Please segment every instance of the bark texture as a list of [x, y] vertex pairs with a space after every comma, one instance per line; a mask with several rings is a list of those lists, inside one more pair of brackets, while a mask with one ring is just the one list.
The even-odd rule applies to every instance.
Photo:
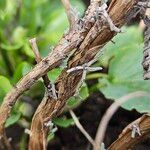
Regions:
[[[145, 31], [145, 39], [144, 54], [143, 64], [144, 72], [144, 79], [149, 80], [150, 78], [150, 23], [148, 27], [147, 25]], [[150, 22], [150, 20], [148, 21]]]
[[[113, 143], [112, 143], [108, 149], [109, 150], [120, 150], [120, 149], [124, 150], [133, 149], [135, 145], [141, 142], [147, 138], [150, 138], [150, 116], [148, 113], [147, 115], [143, 115], [142, 117], [135, 121], [125, 128], [121, 134], [120, 135], [118, 139]], [[131, 137], [132, 133], [132, 126], [134, 125], [138, 125], [141, 133], [141, 136], [138, 135], [134, 138]]]
[[[68, 57], [71, 52], [75, 50], [73, 54], [69, 59], [66, 70], [64, 69], [55, 84], [56, 89], [58, 92], [58, 97], [57, 101], [50, 97], [45, 96], [36, 111], [32, 121], [30, 138], [29, 145], [29, 150], [39, 150], [46, 149], [47, 142], [46, 140], [49, 127], [45, 126], [45, 123], [47, 123], [54, 117], [61, 113], [66, 103], [67, 99], [75, 94], [77, 86], [81, 79], [82, 75], [82, 71], [79, 71], [71, 73], [67, 73], [67, 70], [73, 67], [82, 65], [92, 60], [99, 51], [99, 48], [101, 48], [115, 36], [117, 33], [111, 30], [106, 18], [102, 14], [98, 12], [98, 9], [101, 4], [100, 2], [96, 0], [91, 3], [86, 12], [84, 17], [76, 22], [73, 27], [68, 33], [63, 36], [57, 45], [52, 52], [39, 63], [34, 67], [34, 69], [21, 79], [17, 84], [6, 96], [0, 108], [0, 137], [2, 144], [0, 145], [6, 144], [6, 139], [4, 127], [6, 120], [9, 116], [11, 112], [12, 108], [19, 97], [24, 91], [29, 90], [32, 85], [41, 77], [45, 74], [52, 69], [57, 67]], [[123, 25], [129, 20], [136, 14], [138, 10], [135, 6], [141, 0], [112, 0], [112, 1], [107, 11], [111, 19], [116, 26], [120, 28]]]
[[[80, 81], [82, 72], [80, 71], [76, 71], [78, 72], [68, 74], [66, 71], [71, 68], [82, 65], [92, 60], [99, 50], [94, 48], [95, 47], [100, 45], [101, 49], [105, 44], [111, 40], [116, 33], [110, 30], [110, 28], [107, 22], [103, 16], [99, 17], [95, 22], [90, 22], [95, 11], [96, 10], [94, 10], [96, 6], [90, 6], [85, 14], [85, 17], [83, 18], [83, 24], [85, 24], [86, 21], [88, 26], [90, 26], [90, 30], [86, 32], [84, 32], [84, 39], [79, 45], [77, 49], [68, 62], [68, 66], [67, 69], [63, 70], [62, 74], [59, 77], [56, 83], [56, 85], [58, 92], [58, 100], [56, 101], [53, 99], [44, 99], [39, 106], [32, 120], [31, 133], [29, 145], [29, 149], [33, 150], [36, 149], [45, 149], [46, 143], [46, 138], [44, 137], [47, 137], [48, 127], [45, 127], [44, 124], [61, 113], [65, 105], [68, 98], [74, 95], [77, 86]], [[126, 23], [128, 16], [131, 12], [133, 8], [133, 6], [138, 2], [133, 0], [129, 1], [115, 0], [114, 2], [113, 0], [108, 10], [109, 16], [117, 27], [121, 27], [124, 23]], [[81, 25], [79, 24], [81, 32], [85, 25]], [[80, 31], [75, 30], [75, 33]], [[123, 12], [121, 13], [116, 13], [118, 12]], [[37, 137], [36, 139], [33, 137]]]

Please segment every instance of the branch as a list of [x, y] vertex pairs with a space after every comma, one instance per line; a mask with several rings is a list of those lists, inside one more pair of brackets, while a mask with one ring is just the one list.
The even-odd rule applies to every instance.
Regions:
[[[69, 59], [66, 70], [64, 69], [55, 84], [58, 91], [58, 97], [57, 102], [55, 99], [51, 98], [48, 100], [44, 98], [36, 111], [32, 121], [31, 131], [33, 136], [30, 137], [30, 143], [31, 149], [36, 149], [37, 147], [41, 150], [45, 148], [46, 139], [49, 129], [43, 125], [50, 120], [61, 113], [68, 98], [75, 94], [76, 88], [81, 79], [82, 75], [82, 71], [77, 72], [73, 74], [71, 73], [67, 73], [67, 70], [72, 68], [76, 66], [81, 66], [86, 63], [92, 60], [95, 56], [98, 53], [99, 49], [92, 49], [92, 48], [102, 44], [101, 48], [114, 37], [117, 33], [110, 29], [110, 25], [107, 19], [103, 14], [104, 11], [106, 13], [105, 7], [101, 7], [99, 2], [96, 1], [90, 5], [86, 12], [84, 17], [80, 21], [76, 22], [75, 28], [71, 30], [66, 34], [61, 39], [58, 44], [52, 52], [33, 68], [33, 70], [23, 77], [17, 84], [6, 96], [0, 108], [0, 136], [3, 138], [5, 134], [4, 125], [11, 112], [12, 108], [20, 95], [25, 91], [29, 89], [37, 80], [48, 72], [52, 69], [58, 67], [62, 63], [64, 59], [68, 57], [71, 52], [75, 49], [73, 56]], [[129, 17], [130, 19], [134, 14], [136, 12], [134, 8], [138, 1], [136, 0], [125, 1], [119, 0], [115, 0], [115, 4], [113, 0], [113, 7], [109, 8], [108, 12], [109, 16], [112, 20], [111, 24], [112, 23], [118, 27], [120, 27], [126, 23]], [[123, 13], [117, 13], [121, 11]]]
[[[131, 93], [120, 98], [116, 100], [115, 101], [107, 110], [102, 119], [99, 125], [96, 135], [95, 141], [96, 145], [93, 149], [94, 150], [98, 150], [101, 148], [99, 148], [101, 145], [104, 139], [105, 133], [109, 122], [112, 117], [119, 107], [124, 103], [134, 98], [140, 98], [138, 97], [149, 96], [150, 98], [150, 94], [146, 92], [139, 91], [137, 92]], [[129, 149], [129, 144], [127, 144], [127, 145]], [[130, 139], [132, 138], [130, 134]], [[124, 149], [126, 149], [125, 146]], [[132, 145], [133, 147], [133, 144]]]
[[70, 25], [70, 29], [74, 29], [73, 28], [76, 24], [76, 23], [78, 20], [78, 15], [77, 14], [73, 9], [70, 3], [70, 0], [61, 0], [66, 12]]
[[94, 148], [95, 144], [95, 143], [91, 136], [89, 135], [80, 123], [78, 119], [72, 110], [69, 110], [70, 113], [75, 123], [78, 128], [82, 133], [88, 140], [93, 146]]
[[[42, 59], [39, 52], [36, 42], [36, 38], [32, 38], [34, 39], [30, 39], [29, 41], [31, 45], [33, 52], [35, 56], [36, 61], [38, 64], [41, 60], [42, 62]], [[47, 88], [50, 83], [50, 80], [48, 79], [48, 75], [47, 74], [43, 76], [44, 83], [46, 86]]]
[[[58, 44], [52, 52], [39, 63], [34, 67], [32, 71], [31, 71], [20, 80], [10, 92], [6, 95], [0, 108], [0, 133], [1, 141], [4, 136], [2, 135], [5, 135], [4, 125], [11, 112], [12, 108], [21, 94], [25, 91], [26, 91], [40, 78], [49, 71], [57, 67], [62, 63], [64, 59], [68, 57], [68, 56], [71, 52], [74, 49], [82, 42], [92, 26], [95, 22], [91, 23], [89, 19], [89, 18], [94, 17], [93, 11], [95, 11], [95, 9], [93, 6], [91, 11], [91, 9], [86, 10], [88, 11], [87, 15], [85, 15], [83, 23], [81, 25], [84, 27], [82, 29], [78, 29], [71, 31], [62, 37], [62, 38]], [[86, 26], [90, 24], [91, 26]]]
[[[137, 144], [143, 141], [144, 139], [149, 138], [150, 134], [150, 114], [147, 114], [143, 115], [143, 116], [132, 123], [126, 128], [123, 131], [120, 135], [118, 139], [113, 143], [109, 146], [108, 150], [112, 150], [121, 149], [123, 148], [123, 150], [127, 150], [133, 147]], [[133, 131], [131, 127], [133, 127], [133, 125], [138, 125], [138, 126], [140, 130], [141, 135], [139, 136], [134, 137], [134, 139], [131, 135], [133, 134]]]
[[[57, 116], [62, 112], [68, 98], [69, 98], [75, 94], [77, 88], [79, 83], [81, 82], [83, 70], [77, 71], [72, 73], [66, 72], [72, 68], [74, 68], [77, 66], [82, 66], [87, 63], [94, 59], [95, 56], [99, 51], [98, 47], [97, 49], [93, 48], [99, 45], [101, 45], [100, 49], [101, 48], [109, 41], [111, 40], [116, 33], [110, 29], [110, 25], [107, 20], [107, 18], [103, 17], [103, 13], [100, 13], [102, 12], [105, 11], [105, 4], [100, 7], [98, 7], [98, 3], [95, 2], [90, 5], [86, 13], [85, 12], [85, 17], [81, 20], [85, 23], [86, 19], [89, 21], [89, 24], [85, 24], [78, 28], [82, 30], [83, 26], [85, 28], [90, 28], [89, 32], [85, 35], [84, 39], [80, 44], [69, 60], [67, 66], [68, 67], [64, 69], [61, 74], [58, 78], [55, 84], [57, 89], [58, 89], [58, 97], [57, 101], [50, 99], [48, 101], [44, 98], [39, 106], [36, 111], [32, 120], [32, 124], [31, 129], [32, 136], [30, 136], [29, 148], [34, 150], [35, 149], [39, 148], [44, 149], [43, 145], [45, 146], [46, 141], [45, 136], [46, 138], [48, 133], [49, 129], [49, 128], [44, 126], [45, 123], [49, 122], [52, 118]], [[126, 22], [127, 16], [134, 9], [132, 9], [135, 5], [137, 1], [131, 0], [133, 1], [124, 2], [123, 4], [122, 0], [117, 0], [115, 5], [109, 11], [110, 18], [111, 18], [113, 23], [117, 24], [118, 27], [120, 27]], [[94, 18], [92, 14], [96, 11], [97, 13], [97, 8], [100, 12], [98, 16], [94, 23], [93, 17]], [[119, 14], [116, 12], [122, 12], [121, 14], [119, 13]], [[37, 139], [41, 139], [40, 141]], [[93, 24], [92, 26], [90, 25]], [[38, 138], [33, 138], [36, 137]]]
[[[50, 81], [47, 74], [42, 77], [44, 81], [44, 84], [46, 88], [45, 97], [46, 95], [48, 99], [49, 97], [49, 96], [55, 99], [57, 99], [57, 93], [56, 95], [55, 85], [52, 83]], [[30, 43], [35, 56], [35, 58], [38, 64], [42, 59], [39, 52], [36, 42], [36, 38], [32, 38], [34, 39], [29, 40]]]

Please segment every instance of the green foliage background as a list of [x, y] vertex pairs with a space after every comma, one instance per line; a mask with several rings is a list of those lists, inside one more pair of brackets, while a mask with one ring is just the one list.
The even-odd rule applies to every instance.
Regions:
[[[37, 37], [38, 41], [38, 44], [42, 57], [46, 56], [52, 49], [59, 40], [68, 27], [68, 21], [64, 10], [61, 4], [60, 0], [1, 0], [0, 3], [0, 103], [2, 103], [4, 97], [21, 78], [24, 75], [32, 69], [36, 63], [35, 64], [34, 56], [28, 42], [30, 38]], [[143, 36], [136, 26], [122, 28], [125, 32], [116, 36], [113, 40], [116, 44], [110, 43], [104, 48], [105, 52], [104, 54], [95, 65], [104, 67], [104, 68], [109, 71], [92, 73], [87, 76], [87, 80], [98, 79], [98, 83], [89, 88], [85, 84], [81, 90], [80, 93], [81, 98], [76, 98], [72, 97], [68, 102], [68, 106], [73, 107], [77, 107], [83, 100], [87, 98], [90, 92], [101, 91], [106, 98], [114, 100], [129, 93], [140, 90], [150, 92], [150, 81], [143, 81], [143, 72], [141, 62], [142, 62], [143, 44]], [[29, 126], [34, 110], [32, 106], [24, 100], [28, 99], [34, 102], [36, 101], [40, 102], [43, 96], [44, 88], [41, 78], [29, 91], [25, 92], [18, 102], [13, 110], [12, 116], [7, 120], [6, 127], [7, 127], [17, 122], [17, 123], [25, 128]], [[134, 99], [123, 105], [122, 107], [129, 110], [135, 109], [140, 112], [150, 112], [150, 99], [145, 97], [145, 98]], [[73, 124], [73, 119], [64, 117], [60, 118], [56, 118], [52, 121], [57, 125], [63, 127], [67, 127]], [[80, 17], [84, 13], [85, 7], [83, 3], [79, 0], [72, 0], [72, 4], [80, 11]], [[62, 68], [57, 68], [49, 72], [52, 81], [55, 82], [58, 76], [61, 72]]]

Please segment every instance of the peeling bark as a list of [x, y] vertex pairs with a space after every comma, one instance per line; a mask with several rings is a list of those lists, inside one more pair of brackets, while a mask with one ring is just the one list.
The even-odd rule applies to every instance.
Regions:
[[[82, 72], [77, 72], [73, 74], [68, 74], [66, 71], [71, 68], [81, 65], [88, 62], [93, 59], [96, 54], [98, 53], [99, 49], [91, 49], [96, 46], [101, 45], [101, 48], [115, 36], [116, 34], [115, 32], [111, 31], [106, 20], [102, 17], [101, 16], [91, 28], [90, 30], [85, 37], [83, 42], [80, 45], [69, 61], [67, 69], [63, 70], [62, 74], [59, 77], [56, 83], [56, 86], [58, 90], [59, 96], [58, 95], [59, 99], [55, 101], [52, 99], [47, 100], [46, 98], [44, 102], [43, 100], [36, 111], [32, 121], [31, 132], [32, 133], [30, 137], [29, 148], [31, 150], [37, 149], [39, 146], [41, 150], [41, 148], [46, 149], [46, 141], [45, 137], [47, 136], [48, 128], [44, 127], [44, 123], [50, 120], [60, 114], [65, 105], [68, 98], [74, 95], [77, 85], [80, 81]], [[127, 16], [126, 15], [130, 13], [133, 7], [136, 3], [136, 1], [124, 2], [123, 4], [122, 0], [118, 0], [113, 3], [113, 8], [111, 4], [108, 10], [109, 14], [115, 25], [119, 27], [121, 27], [126, 21]], [[41, 129], [38, 132], [37, 129]], [[121, 13], [116, 13], [118, 12], [123, 12]], [[36, 139], [33, 137], [37, 137]]]
[[[67, 73], [67, 69], [77, 66], [82, 65], [92, 60], [98, 52], [99, 48], [93, 48], [99, 46], [101, 48], [115, 36], [116, 32], [110, 30], [110, 27], [106, 19], [102, 14], [97, 16], [97, 7], [99, 6], [99, 2], [95, 0], [95, 3], [91, 3], [83, 19], [79, 20], [69, 32], [65, 34], [54, 49], [53, 52], [46, 57], [39, 63], [35, 66], [33, 70], [23, 77], [17, 84], [6, 96], [0, 108], [0, 133], [1, 141], [4, 141], [4, 144], [6, 144], [5, 140], [5, 134], [4, 125], [11, 112], [12, 108], [19, 97], [23, 92], [27, 90], [41, 77], [54, 68], [58, 67], [69, 54], [75, 49], [74, 54], [70, 58], [68, 62], [67, 68], [63, 70], [61, 74], [55, 84], [56, 88], [58, 91], [58, 97], [57, 101], [51, 98], [44, 97], [41, 103], [37, 109], [33, 118], [31, 128], [31, 132], [29, 146], [29, 150], [42, 150], [46, 149], [46, 145], [47, 143], [46, 139], [49, 129], [44, 124], [51, 120], [54, 117], [61, 113], [66, 103], [67, 99], [75, 94], [77, 86], [81, 79], [82, 71], [80, 71], [73, 73]], [[109, 8], [108, 9], [108, 13], [114, 24], [118, 27], [120, 27], [126, 23], [137, 11], [134, 6], [140, 1], [138, 0], [112, 0]]]

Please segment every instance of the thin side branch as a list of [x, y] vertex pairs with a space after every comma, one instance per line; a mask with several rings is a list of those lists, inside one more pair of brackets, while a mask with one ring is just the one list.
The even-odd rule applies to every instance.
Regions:
[[36, 38], [32, 38], [34, 39], [30, 39], [29, 41], [32, 48], [33, 52], [35, 56], [36, 62], [39, 63], [42, 59], [39, 52], [36, 40]]
[[75, 123], [78, 128], [87, 139], [93, 146], [94, 148], [95, 144], [95, 143], [91, 136], [88, 134], [79, 121], [77, 117], [73, 111], [71, 110], [69, 110], [70, 113]]
[[[48, 96], [46, 97], [50, 96], [54, 98], [55, 99], [57, 99], [57, 93], [56, 95], [55, 85], [52, 83], [50, 81], [47, 74], [42, 77], [43, 78], [46, 89], [45, 96]], [[36, 41], [36, 38], [32, 38], [34, 39], [30, 39], [29, 41], [31, 45], [33, 52], [35, 56], [36, 62], [39, 63], [42, 59], [40, 55]]]
[[70, 3], [70, 0], [61, 0], [66, 12], [70, 26], [70, 29], [72, 29], [76, 23], [76, 22], [78, 19], [78, 17], [76, 13], [73, 9]]

